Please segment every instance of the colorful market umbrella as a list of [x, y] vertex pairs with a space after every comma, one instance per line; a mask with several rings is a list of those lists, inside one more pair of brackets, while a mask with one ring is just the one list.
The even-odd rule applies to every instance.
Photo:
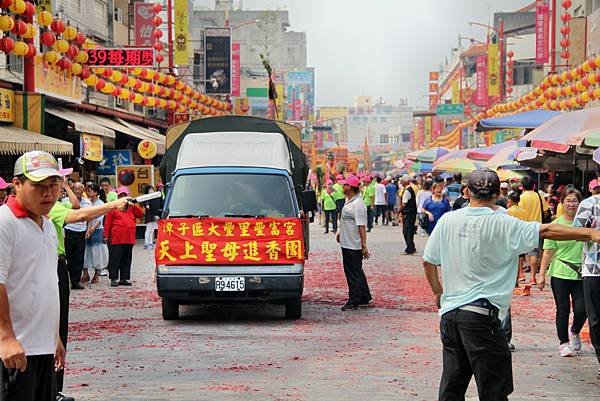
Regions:
[[520, 139], [528, 142], [530, 146], [559, 153], [567, 153], [572, 146], [582, 145], [588, 135], [595, 137], [600, 129], [600, 108], [596, 107], [565, 113], [557, 116], [549, 120]]
[[482, 166], [495, 170], [502, 168], [506, 170], [518, 170], [524, 168], [518, 162], [518, 156], [523, 153], [537, 153], [537, 149], [531, 148], [519, 147], [517, 141], [511, 141], [510, 145], [499, 151]]
[[432, 171], [433, 167], [433, 163], [416, 162], [407, 167], [408, 169], [414, 172], [420, 173], [421, 172], [428, 172]]
[[484, 131], [516, 128], [533, 129], [538, 127], [550, 119], [562, 114], [560, 112], [541, 109], [537, 110], [534, 110], [501, 117], [483, 119], [477, 124], [476, 131]]
[[460, 150], [450, 151], [450, 152], [444, 155], [437, 159], [434, 165], [436, 165], [446, 160], [456, 158], [465, 158], [467, 157], [467, 153], [473, 149], [462, 149]]
[[475, 148], [471, 150], [467, 153], [467, 157], [470, 159], [486, 161], [490, 159], [504, 149], [510, 147], [515, 144], [516, 141], [507, 141], [504, 142], [485, 147]]
[[444, 161], [435, 165], [434, 171], [441, 171], [454, 173], [467, 174], [479, 168], [483, 165], [479, 162], [475, 161], [465, 158], [453, 158]]
[[509, 181], [513, 179], [520, 179], [528, 175], [526, 171], [518, 170], [512, 170], [498, 169], [497, 173], [501, 181]]
[[449, 153], [448, 149], [441, 147], [432, 148], [411, 152], [405, 156], [410, 160], [432, 163], [445, 154]]

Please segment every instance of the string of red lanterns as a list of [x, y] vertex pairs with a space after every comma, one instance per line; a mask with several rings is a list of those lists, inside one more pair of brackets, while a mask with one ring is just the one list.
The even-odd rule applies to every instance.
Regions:
[[510, 49], [507, 53], [507, 59], [506, 66], [507, 64], [506, 76], [507, 76], [505, 81], [506, 87], [506, 91], [509, 96], [512, 94], [513, 90], [512, 86], [514, 81], [513, 82], [514, 67], [515, 61], [513, 60], [514, 54], [515, 53], [511, 50]]
[[[152, 18], [152, 22], [154, 29], [152, 35], [155, 40], [153, 47], [156, 51], [155, 61], [159, 64], [164, 61], [164, 57], [161, 53], [164, 49], [164, 44], [159, 40], [162, 38], [163, 34], [162, 30], [159, 29], [163, 22], [162, 18], [158, 15], [162, 10], [162, 5], [158, 3], [153, 4], [154, 17]], [[168, 29], [172, 29], [169, 26]]]
[[572, 5], [572, 0], [562, 0], [562, 6], [565, 11], [561, 16], [562, 25], [560, 30], [562, 37], [560, 44], [562, 50], [559, 56], [563, 59], [568, 63], [568, 59], [570, 58], [570, 54], [569, 50], [570, 42], [569, 37], [571, 30], [569, 23], [572, 17], [568, 10]]

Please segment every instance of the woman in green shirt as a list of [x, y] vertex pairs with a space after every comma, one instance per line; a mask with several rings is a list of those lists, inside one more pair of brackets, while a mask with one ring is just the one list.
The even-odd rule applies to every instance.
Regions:
[[[560, 343], [559, 350], [562, 357], [572, 356], [581, 350], [581, 342], [579, 334], [586, 320], [586, 314], [581, 274], [582, 254], [583, 243], [575, 241], [564, 241], [544, 240], [543, 255], [541, 264], [540, 277], [537, 285], [540, 290], [544, 290], [545, 282], [545, 276], [547, 269], [551, 279], [551, 284], [556, 306], [556, 328]], [[561, 224], [571, 226], [582, 197], [581, 193], [573, 187], [566, 187], [561, 196], [561, 202], [564, 211], [562, 216], [556, 219], [552, 224]], [[570, 329], [568, 328], [571, 302], [573, 306], [573, 323]]]

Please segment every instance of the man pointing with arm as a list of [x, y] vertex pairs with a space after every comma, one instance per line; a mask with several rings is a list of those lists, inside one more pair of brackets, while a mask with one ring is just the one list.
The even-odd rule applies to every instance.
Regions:
[[[505, 335], [500, 326], [500, 322], [507, 313], [517, 275], [518, 256], [538, 247], [540, 237], [558, 240], [572, 240], [600, 242], [600, 231], [534, 222], [524, 222], [504, 214], [494, 213], [495, 195], [499, 192], [500, 184], [497, 174], [489, 170], [475, 170], [468, 178], [470, 206], [445, 215], [440, 220], [428, 242], [423, 257], [425, 274], [434, 294], [436, 304], [441, 315], [440, 330], [443, 347], [443, 370], [439, 393], [439, 401], [463, 399], [471, 378], [475, 376], [480, 399], [493, 400], [507, 400], [513, 388], [511, 353]], [[441, 266], [443, 287], [438, 277], [437, 266]]]

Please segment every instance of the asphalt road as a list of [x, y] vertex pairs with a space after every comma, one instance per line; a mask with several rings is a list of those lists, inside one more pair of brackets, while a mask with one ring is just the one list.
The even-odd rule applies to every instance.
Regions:
[[[340, 311], [347, 293], [339, 249], [332, 234], [324, 235], [319, 227], [313, 225], [311, 234], [313, 250], [306, 271], [303, 320], [285, 321], [282, 306], [183, 306], [180, 320], [168, 323], [161, 318], [160, 301], [155, 292], [152, 253], [139, 244], [134, 248], [133, 287], [110, 288], [106, 276], [100, 283], [72, 293], [70, 335], [65, 393], [82, 400], [286, 400], [435, 400], [441, 371], [441, 349], [437, 317], [420, 265], [420, 256], [401, 256], [404, 247], [400, 227], [375, 227], [368, 240], [373, 257], [364, 265], [375, 301], [371, 307], [349, 312]], [[513, 306], [514, 342], [518, 350], [513, 355], [515, 387], [511, 400], [596, 400], [600, 391], [600, 380], [595, 376], [598, 366], [589, 344], [585, 341], [583, 353], [573, 358], [560, 358], [553, 321], [554, 309], [550, 291], [533, 290], [530, 297], [516, 297]], [[477, 400], [476, 388], [472, 384], [467, 399]], [[419, 252], [424, 248], [424, 238], [417, 238]]]

